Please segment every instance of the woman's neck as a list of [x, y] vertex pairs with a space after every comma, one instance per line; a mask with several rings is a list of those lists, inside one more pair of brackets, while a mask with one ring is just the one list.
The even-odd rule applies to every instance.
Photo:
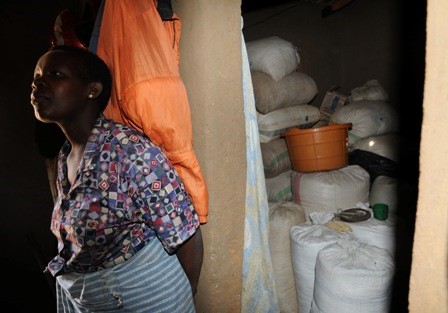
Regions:
[[73, 120], [58, 124], [64, 133], [67, 139], [70, 143], [72, 147], [72, 151], [82, 154], [90, 136], [92, 130], [99, 115], [93, 116], [85, 117], [80, 120]]

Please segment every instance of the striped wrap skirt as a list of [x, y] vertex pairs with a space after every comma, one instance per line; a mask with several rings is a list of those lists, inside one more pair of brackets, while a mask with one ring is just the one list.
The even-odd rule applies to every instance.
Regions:
[[187, 277], [176, 256], [167, 254], [159, 240], [155, 238], [134, 256], [125, 262], [114, 267], [96, 272], [84, 274], [74, 273], [67, 273], [56, 278], [57, 308], [58, 313], [116, 312], [123, 313], [194, 313], [195, 309], [190, 285]]

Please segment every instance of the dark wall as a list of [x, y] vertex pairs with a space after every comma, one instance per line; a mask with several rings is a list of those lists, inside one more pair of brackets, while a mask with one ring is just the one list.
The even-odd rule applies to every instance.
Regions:
[[242, 14], [244, 14], [258, 10], [268, 8], [273, 6], [277, 6], [281, 4], [291, 2], [291, 0], [242, 0], [241, 8]]
[[297, 1], [253, 11], [243, 14], [244, 22], [243, 30], [246, 41], [254, 40], [275, 35], [279, 36], [295, 45], [298, 49], [300, 57], [299, 70], [311, 76], [316, 82], [319, 92], [312, 105], [320, 105], [326, 91], [336, 86], [340, 86], [340, 91], [347, 94], [354, 88], [361, 86], [368, 80], [377, 79], [390, 94], [391, 101], [396, 104], [398, 95], [397, 88], [399, 80], [398, 73], [401, 61], [400, 49], [403, 20], [402, 8], [398, 1], [378, 0], [357, 0], [334, 14], [322, 17], [322, 7], [311, 1]]
[[[55, 301], [53, 293], [53, 280], [41, 273], [47, 262], [54, 256], [55, 242], [49, 230], [49, 224], [53, 203], [46, 172], [45, 159], [40, 153], [35, 140], [36, 122], [29, 98], [34, 67], [38, 58], [49, 46], [49, 31], [55, 17], [65, 8], [74, 9], [70, 1], [43, 0], [35, 1], [16, 0], [14, 1], [2, 2], [0, 10], [0, 28], [2, 69], [0, 77], [0, 127], [1, 135], [0, 140], [2, 151], [0, 155], [1, 173], [1, 211], [3, 216], [0, 220], [1, 256], [1, 268], [3, 272], [3, 291], [0, 295], [0, 312], [55, 312]], [[48, 134], [48, 142], [55, 140]]]

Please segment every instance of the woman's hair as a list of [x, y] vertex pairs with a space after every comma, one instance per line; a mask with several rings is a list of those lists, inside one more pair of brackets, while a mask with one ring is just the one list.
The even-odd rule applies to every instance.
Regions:
[[82, 48], [77, 47], [68, 45], [58, 45], [50, 48], [49, 51], [64, 51], [69, 53], [75, 56], [79, 60], [82, 71], [84, 78], [89, 83], [98, 81], [102, 83], [103, 87], [102, 91], [98, 98], [98, 102], [100, 106], [100, 110], [103, 111], [107, 105], [111, 94], [112, 83], [112, 79], [111, 74], [109, 68], [105, 62], [98, 56], [94, 53]]

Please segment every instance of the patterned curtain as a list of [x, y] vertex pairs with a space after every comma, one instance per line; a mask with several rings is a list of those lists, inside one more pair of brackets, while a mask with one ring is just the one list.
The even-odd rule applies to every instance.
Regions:
[[242, 282], [243, 286], [241, 313], [247, 313], [251, 312], [258, 313], [272, 313], [279, 312], [278, 302], [275, 289], [273, 272], [268, 242], [268, 204], [262, 160], [252, 82], [245, 42], [243, 33], [241, 32], [243, 97], [246, 129], [247, 178], [246, 187], [246, 204], [244, 238], [243, 265]]

